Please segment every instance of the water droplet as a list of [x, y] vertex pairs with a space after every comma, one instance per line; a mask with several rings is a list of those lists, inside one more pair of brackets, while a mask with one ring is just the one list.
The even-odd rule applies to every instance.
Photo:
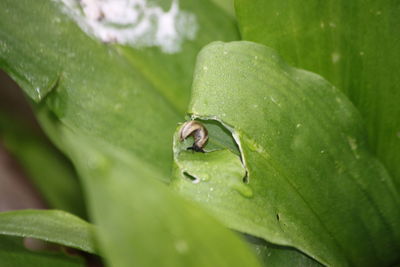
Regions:
[[41, 91], [39, 87], [36, 87], [35, 90], [37, 97], [38, 100], [40, 101], [42, 98]]
[[230, 186], [240, 194], [245, 197], [248, 198], [252, 197], [253, 196], [253, 192], [251, 188], [247, 185], [246, 185], [242, 182], [240, 181], [236, 183], [232, 183]]
[[357, 150], [358, 146], [357, 144], [357, 140], [355, 138], [348, 136], [347, 139], [348, 143], [350, 147], [353, 152], [356, 159], [359, 159], [360, 156], [358, 155]]
[[266, 152], [263, 147], [253, 140], [249, 138], [246, 138], [246, 144], [251, 151], [261, 153], [266, 154]]
[[360, 56], [363, 56], [364, 54], [363, 50], [362, 52], [361, 50], [359, 53]]
[[175, 243], [175, 248], [177, 251], [177, 252], [182, 254], [187, 252], [189, 249], [189, 247], [186, 241], [184, 240], [177, 240]]
[[110, 163], [108, 159], [102, 155], [100, 154], [91, 154], [86, 160], [86, 164], [88, 168], [92, 170], [94, 172], [99, 172], [108, 173], [110, 167]]
[[118, 103], [114, 105], [114, 110], [117, 111], [121, 109], [122, 105], [119, 103]]
[[302, 126], [299, 122], [296, 126], [296, 128], [300, 128]]
[[331, 55], [332, 62], [335, 63], [336, 63], [340, 60], [341, 56], [338, 52], [333, 52]]
[[325, 28], [325, 25], [323, 21], [320, 22], [320, 27], [321, 29]]
[[208, 69], [207, 65], [206, 67], [205, 65], [203, 68], [204, 71], [207, 71]]
[[203, 174], [200, 180], [203, 181], [209, 181], [210, 180], [210, 176], [207, 174]]
[[350, 147], [353, 151], [357, 149], [357, 146], [356, 139], [349, 136], [348, 135], [347, 139]]

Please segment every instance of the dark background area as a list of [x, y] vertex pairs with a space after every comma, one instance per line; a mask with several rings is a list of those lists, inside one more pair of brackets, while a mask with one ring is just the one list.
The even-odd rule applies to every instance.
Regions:
[[[9, 210], [33, 208], [46, 208], [46, 205], [40, 195], [31, 182], [29, 178], [19, 164], [17, 159], [10, 153], [6, 149], [3, 142], [2, 134], [0, 131], [0, 211], [5, 211]], [[30, 106], [22, 91], [18, 86], [7, 74], [0, 70], [0, 112], [4, 114], [20, 121], [25, 124], [32, 133], [43, 135], [30, 107]]]

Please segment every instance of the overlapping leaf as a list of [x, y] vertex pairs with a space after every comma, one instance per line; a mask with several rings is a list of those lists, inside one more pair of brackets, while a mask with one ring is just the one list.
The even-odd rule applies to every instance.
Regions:
[[94, 236], [95, 232], [94, 226], [73, 215], [63, 211], [53, 210], [19, 210], [19, 211], [0, 212], [0, 234], [4, 235], [35, 238], [79, 249], [91, 253], [95, 252]]
[[71, 257], [59, 253], [39, 252], [35, 252], [27, 250], [22, 244], [22, 240], [11, 237], [4, 236], [0, 236], [0, 253], [1, 265], [5, 267], [21, 266], [44, 267], [51, 267], [55, 266], [64, 267], [81, 267], [85, 266], [84, 261], [77, 257]]
[[[258, 266], [258, 262], [245, 243], [228, 230], [216, 222], [199, 207], [171, 192], [167, 186], [155, 180], [160, 175], [156, 169], [137, 158], [133, 158], [126, 152], [118, 150], [103, 143], [99, 143], [93, 148], [89, 146], [86, 138], [79, 138], [64, 128], [63, 132], [65, 139], [74, 144], [71, 154], [81, 175], [86, 179], [89, 203], [96, 203], [92, 210], [94, 218], [100, 228], [99, 237], [101, 250], [110, 266], [200, 266], [212, 265], [221, 266]], [[115, 205], [122, 202], [122, 206]], [[134, 169], [135, 175], [131, 174]]]
[[[170, 192], [165, 186], [156, 180], [168, 181], [172, 162], [171, 139], [176, 124], [181, 118], [187, 99], [195, 55], [204, 44], [215, 39], [236, 39], [236, 29], [233, 20], [207, 1], [183, 2], [181, 8], [190, 10], [198, 20], [199, 29], [195, 39], [182, 44], [182, 51], [173, 55], [162, 54], [157, 48], [137, 49], [103, 43], [86, 35], [65, 12], [60, 3], [47, 0], [39, 0], [34, 5], [29, 1], [2, 1], [0, 5], [0, 64], [37, 104], [34, 105], [42, 125], [53, 141], [69, 155], [78, 169], [88, 194], [89, 210], [99, 228], [100, 250], [111, 266], [130, 266], [135, 262], [141, 266], [189, 266], [203, 266], [215, 263], [221, 266], [258, 266], [257, 261], [245, 244], [231, 232], [221, 226], [199, 209]], [[160, 1], [161, 6], [168, 6], [172, 1]], [[197, 222], [202, 228], [195, 227]]]
[[[183, 44], [182, 51], [176, 54], [163, 54], [156, 48], [138, 50], [133, 48], [105, 44], [92, 39], [80, 30], [76, 24], [63, 13], [61, 4], [48, 0], [42, 1], [29, 8], [29, 2], [2, 1], [2, 8], [0, 40], [1, 65], [19, 84], [32, 99], [46, 106], [68, 127], [75, 128], [89, 135], [99, 137], [119, 147], [132, 151], [138, 156], [162, 169], [167, 174], [170, 168], [171, 158], [170, 150], [171, 136], [176, 122], [180, 120], [187, 102], [195, 56], [203, 45], [215, 39], [227, 40], [236, 38], [236, 29], [232, 20], [207, 2], [201, 3], [184, 3], [182, 8], [189, 8], [196, 16], [199, 29], [195, 40]], [[214, 25], [218, 25], [220, 30], [214, 29]], [[204, 10], [211, 14], [208, 18]], [[168, 176], [159, 178], [167, 180]]]
[[[325, 264], [336, 266], [354, 265], [365, 266], [390, 265], [397, 261], [400, 247], [400, 197], [390, 177], [381, 163], [368, 151], [360, 114], [342, 93], [318, 75], [290, 67], [272, 50], [262, 45], [249, 42], [213, 43], [202, 50], [198, 58], [193, 86], [192, 99], [188, 112], [195, 118], [218, 121], [233, 134], [241, 152], [241, 157], [229, 146], [221, 144], [219, 150], [210, 149], [208, 153], [193, 153], [186, 150], [189, 140], [180, 144], [178, 132], [175, 137], [175, 189], [198, 201], [208, 208], [226, 224], [237, 230], [264, 238], [274, 243], [296, 247]], [[216, 142], [213, 138], [214, 130], [210, 128], [210, 143]], [[217, 139], [222, 138], [218, 132]]]
[[61, 209], [75, 214], [84, 218], [88, 215], [86, 215], [82, 190], [77, 177], [72, 167], [59, 152], [54, 149], [44, 138], [40, 138], [36, 133], [32, 133], [31, 129], [18, 120], [17, 118], [5, 113], [0, 113], [0, 138], [6, 148], [16, 157], [26, 173], [30, 178], [50, 208]]

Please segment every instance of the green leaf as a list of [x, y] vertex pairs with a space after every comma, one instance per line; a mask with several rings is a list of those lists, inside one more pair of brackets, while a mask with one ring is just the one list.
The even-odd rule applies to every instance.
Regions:
[[293, 1], [235, 0], [236, 10], [242, 35], [244, 39], [261, 43], [275, 49], [292, 65], [319, 73], [346, 93], [359, 110], [365, 119], [369, 145], [377, 156], [385, 165], [393, 177], [398, 189], [400, 188], [400, 77], [397, 73], [400, 68], [400, 1], [383, 0], [321, 1], [316, 0], [300, 1]]
[[17, 210], [19, 211], [0, 212], [0, 234], [5, 235], [24, 237], [30, 237], [43, 240], [78, 249], [91, 253], [95, 253], [94, 236], [94, 226], [79, 218], [67, 212], [55, 210]]
[[[192, 118], [218, 121], [231, 132], [241, 152], [240, 157], [228, 147], [212, 151], [205, 147], [206, 153], [194, 153], [186, 150], [190, 140], [180, 143], [179, 138], [179, 126], [174, 139], [175, 171], [174, 189], [199, 202], [217, 216], [220, 220], [233, 229], [265, 239], [273, 243], [297, 248], [326, 265], [335, 266], [357, 265], [366, 266], [383, 266], [392, 264], [397, 261], [400, 247], [400, 197], [390, 177], [380, 162], [368, 151], [360, 115], [348, 99], [338, 90], [318, 75], [290, 67], [272, 50], [262, 45], [250, 42], [239, 42], [225, 43], [217, 42], [208, 46], [199, 54], [194, 78], [191, 104], [188, 111]], [[214, 131], [209, 129], [209, 142], [213, 142]]]
[[[30, 1], [6, 1], [0, 3], [0, 64], [23, 88], [36, 103], [35, 108], [42, 126], [52, 139], [71, 159], [77, 168], [87, 193], [89, 211], [99, 229], [98, 236], [101, 251], [110, 266], [131, 266], [133, 262], [140, 266], [202, 266], [257, 266], [258, 262], [245, 243], [194, 205], [178, 196], [158, 180], [169, 181], [172, 158], [171, 148], [173, 132], [184, 111], [187, 102], [195, 56], [203, 45], [215, 39], [230, 40], [238, 38], [236, 28], [231, 18], [207, 1], [182, 1], [182, 11], [189, 12], [198, 20], [198, 33], [193, 39], [182, 43], [181, 50], [174, 54], [163, 54], [158, 47], [138, 49], [134, 43], [131, 47], [101, 42], [93, 36], [89, 37], [72, 20], [76, 14], [50, 0], [38, 0], [33, 6]], [[163, 8], [170, 6], [170, 1], [159, 1]], [[81, 28], [92, 34], [86, 24]], [[82, 18], [79, 14], [77, 21], [82, 26]], [[141, 40], [146, 45], [147, 37]]]
[[[195, 56], [203, 45], [215, 39], [230, 40], [237, 38], [236, 27], [232, 20], [217, 9], [204, 0], [201, 5], [197, 1], [185, 2], [181, 9], [190, 11], [197, 20], [198, 32], [194, 40], [185, 42], [182, 46], [182, 50], [175, 54], [161, 53], [159, 48], [138, 49], [114, 44], [105, 44], [86, 35], [68, 16], [61, 12], [66, 7], [49, 0], [41, 0], [31, 7], [28, 0], [15, 2], [6, 0], [1, 2], [0, 35], [0, 67], [4, 68], [32, 99], [51, 110], [64, 125], [93, 137], [100, 138], [118, 147], [128, 150], [148, 162], [152, 162], [155, 168], [163, 170], [164, 176], [158, 178], [167, 181], [172, 160], [170, 151], [172, 134], [176, 124], [180, 120], [187, 103]], [[217, 24], [222, 33], [216, 30]]]
[[100, 247], [107, 261], [110, 266], [170, 266], [260, 266], [255, 256], [250, 250], [248, 246], [229, 230], [219, 224], [199, 207], [171, 192], [167, 186], [156, 179], [160, 174], [150, 165], [138, 158], [132, 158], [130, 154], [116, 149], [104, 143], [99, 143], [93, 148], [88, 145], [88, 139], [81, 139], [64, 128], [63, 133], [67, 139], [81, 149], [72, 152], [80, 173], [85, 179], [87, 185], [89, 203], [96, 203], [92, 208], [94, 220], [98, 222]]
[[24, 124], [16, 119], [5, 113], [0, 113], [0, 135], [2, 142], [9, 152], [10, 152], [16, 157], [26, 173], [51, 208], [60, 209], [73, 213], [82, 217], [86, 217], [85, 207], [82, 190], [75, 173], [71, 165], [60, 152], [54, 149], [45, 139], [38, 136]]
[[294, 267], [297, 266], [301, 267], [312, 266], [324, 266], [308, 257], [296, 250], [292, 248], [283, 247], [268, 243], [263, 240], [259, 239], [249, 236], [247, 236], [247, 240], [251, 245], [255, 251], [257, 255], [262, 262], [263, 266], [273, 267], [290, 266]]
[[229, 14], [234, 17], [235, 15], [234, 5], [234, 1], [232, 0], [212, 0], [215, 4], [219, 6]]
[[37, 267], [47, 267], [45, 266], [54, 267], [52, 266], [66, 267], [85, 266], [84, 262], [80, 259], [76, 257], [71, 257], [57, 253], [36, 252], [30, 251], [24, 248], [22, 244], [22, 240], [4, 236], [0, 236], [0, 258], [1, 266], [6, 267], [24, 266]]

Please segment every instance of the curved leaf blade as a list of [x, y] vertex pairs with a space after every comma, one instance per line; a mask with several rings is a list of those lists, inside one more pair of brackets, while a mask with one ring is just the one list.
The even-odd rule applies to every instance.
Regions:
[[31, 237], [82, 250], [91, 253], [95, 253], [94, 234], [95, 229], [94, 226], [79, 218], [67, 212], [56, 210], [19, 210], [15, 211], [4, 212], [0, 213], [0, 234], [5, 235], [23, 237]]
[[268, 243], [263, 240], [252, 237], [247, 236], [247, 241], [253, 248], [256, 252], [257, 255], [262, 262], [263, 266], [276, 267], [284, 266], [303, 267], [310, 266], [308, 267], [316, 266], [314, 267], [320, 266], [319, 267], [323, 266], [323, 265], [301, 253], [297, 250], [291, 248], [279, 246]]
[[[214, 261], [223, 266], [257, 266], [258, 262], [243, 242], [219, 224], [154, 180], [168, 181], [172, 162], [171, 147], [171, 136], [186, 104], [189, 86], [184, 86], [190, 82], [194, 63], [192, 60], [203, 45], [214, 39], [234, 39], [238, 36], [232, 19], [216, 9], [208, 9], [208, 1], [192, 2], [185, 1], [182, 5], [191, 7], [205, 23], [199, 30], [198, 39], [184, 43], [182, 52], [174, 55], [162, 55], [153, 48], [137, 50], [125, 47], [102, 43], [87, 36], [61, 11], [59, 6], [49, 0], [39, 0], [33, 5], [28, 1], [2, 1], [0, 5], [0, 64], [24, 89], [29, 96], [37, 102], [35, 106], [42, 125], [55, 143], [67, 153], [79, 171], [89, 199], [89, 210], [100, 229], [98, 234], [102, 253], [112, 266], [129, 266], [136, 261], [141, 266], [149, 266], [157, 260], [158, 266], [187, 266], [188, 262], [198, 266], [205, 262], [209, 265]], [[175, 228], [180, 237], [189, 239], [186, 245], [184, 241], [176, 244]], [[209, 231], [192, 227], [197, 222], [204, 224]], [[173, 88], [179, 77], [184, 81], [177, 89]], [[222, 26], [227, 31], [220, 33], [217, 26]], [[159, 257], [159, 251], [169, 252]], [[149, 200], [143, 202], [138, 197]], [[143, 195], [144, 191], [153, 194]], [[194, 249], [201, 246], [202, 251]], [[164, 4], [172, 1], [160, 1]]]
[[61, 254], [57, 253], [35, 252], [27, 250], [22, 244], [22, 240], [4, 236], [0, 236], [0, 259], [2, 266], [7, 267], [21, 266], [44, 267], [51, 267], [55, 266], [66, 267], [72, 267], [85, 266], [84, 261], [76, 257], [71, 257]]
[[237, 236], [217, 222], [200, 208], [171, 191], [166, 185], [157, 180], [159, 173], [145, 162], [126, 153], [104, 144], [91, 147], [85, 138], [79, 138], [74, 134], [65, 129], [63, 131], [69, 141], [78, 144], [79, 149], [71, 152], [88, 189], [88, 203], [96, 203], [93, 207], [93, 217], [98, 224], [100, 247], [106, 260], [110, 266], [169, 266], [173, 267], [182, 266], [259, 266], [257, 259], [246, 244]]
[[[180, 119], [187, 104], [195, 57], [202, 46], [215, 39], [230, 40], [237, 38], [237, 29], [231, 18], [206, 1], [201, 4], [197, 2], [184, 2], [182, 8], [187, 8], [196, 15], [200, 25], [195, 40], [183, 43], [181, 52], [173, 55], [161, 53], [157, 48], [139, 49], [119, 45], [103, 43], [88, 36], [63, 12], [63, 6], [56, 2], [48, 0], [41, 0], [32, 6], [29, 1], [7, 1], [1, 1], [0, 32], [0, 64], [25, 91], [30, 98], [49, 109], [67, 126], [94, 137], [105, 139], [110, 143], [129, 151], [162, 169], [165, 174], [169, 173], [172, 160], [170, 152], [172, 134], [176, 124]], [[224, 28], [223, 33], [215, 30], [215, 24]], [[163, 175], [160, 179], [168, 181], [169, 175]], [[167, 4], [172, 1], [161, 1]], [[160, 160], [153, 161], [154, 157]]]
[[[211, 210], [218, 218], [231, 228], [263, 238], [273, 243], [295, 247], [326, 265], [359, 265], [368, 266], [392, 264], [397, 260], [400, 246], [400, 213], [399, 209], [400, 197], [390, 177], [382, 165], [368, 151], [360, 117], [357, 111], [343, 94], [318, 75], [290, 67], [272, 50], [262, 45], [249, 42], [214, 43], [203, 49], [198, 58], [189, 113], [195, 118], [217, 120], [231, 130], [241, 149], [241, 159], [228, 149], [204, 153], [190, 153], [175, 134], [175, 160], [176, 164], [174, 188], [191, 198], [195, 199]], [[195, 184], [185, 177], [184, 171], [194, 177], [207, 178]], [[248, 185], [243, 182], [247, 170]]]
[[[172, 131], [171, 125], [179, 118], [178, 113], [139, 71], [135, 70], [115, 49], [92, 39], [81, 31], [60, 9], [54, 2], [42, 0], [32, 8], [28, 2], [3, 1], [0, 38], [4, 44], [1, 53], [3, 66], [32, 99], [40, 101], [39, 105], [52, 111], [65, 125], [91, 136], [103, 138], [115, 145], [134, 152], [139, 156], [150, 160], [149, 156], [156, 153], [160, 160], [155, 163], [157, 167], [169, 171], [170, 156], [167, 152], [171, 145], [168, 137]], [[154, 107], [164, 115], [154, 117]], [[153, 139], [159, 140], [156, 149]], [[159, 179], [168, 180], [167, 176]], [[36, 13], [31, 13], [34, 7]], [[29, 43], [24, 41], [30, 39]]]

